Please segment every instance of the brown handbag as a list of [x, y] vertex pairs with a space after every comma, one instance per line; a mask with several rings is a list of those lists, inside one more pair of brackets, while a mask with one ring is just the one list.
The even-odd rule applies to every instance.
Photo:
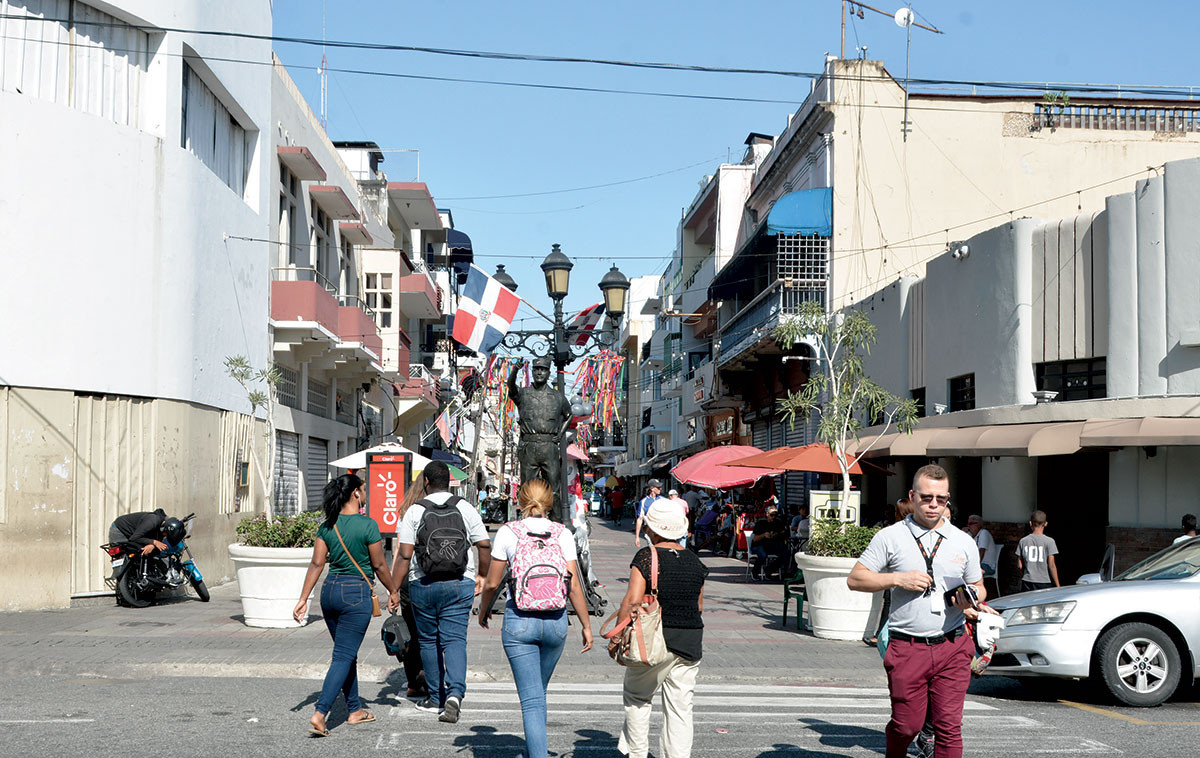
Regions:
[[351, 561], [369, 587], [371, 592], [372, 604], [372, 617], [379, 617], [381, 614], [381, 607], [372, 582], [367, 577], [347, 549], [338, 529], [336, 523], [333, 528], [338, 539], [346, 555]]
[[608, 641], [609, 656], [621, 666], [646, 667], [655, 666], [667, 660], [670, 656], [662, 631], [661, 609], [657, 599], [659, 566], [656, 548], [651, 547], [651, 585], [648, 593], [631, 610], [630, 618], [605, 633], [603, 628], [618, 619], [619, 611], [608, 618], [601, 627], [601, 636]]

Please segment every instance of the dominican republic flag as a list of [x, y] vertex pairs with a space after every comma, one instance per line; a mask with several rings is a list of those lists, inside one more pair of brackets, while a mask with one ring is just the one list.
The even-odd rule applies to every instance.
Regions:
[[472, 350], [482, 353], [488, 353], [503, 339], [515, 317], [520, 300], [517, 296], [475, 265], [471, 265], [466, 283], [454, 318], [453, 339]]
[[604, 315], [604, 306], [601, 302], [582, 310], [573, 320], [569, 326], [570, 331], [578, 333], [573, 340], [574, 344], [581, 346], [586, 344], [589, 333], [595, 330]]

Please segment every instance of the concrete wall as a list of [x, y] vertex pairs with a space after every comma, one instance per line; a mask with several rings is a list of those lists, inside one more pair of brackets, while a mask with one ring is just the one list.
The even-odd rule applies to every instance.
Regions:
[[1031, 356], [1031, 241], [1036, 222], [1030, 219], [1019, 219], [968, 239], [969, 256], [959, 261], [946, 254], [928, 263], [925, 285], [925, 369], [927, 408], [937, 403], [948, 403], [949, 378], [974, 372], [976, 408], [1031, 403], [1034, 384]]
[[1200, 490], [1200, 447], [1163, 447], [1159, 446], [1151, 457], [1146, 449], [1134, 447], [1120, 449], [1110, 453], [1109, 500], [1109, 522], [1111, 526], [1134, 527], [1177, 527], [1184, 513], [1196, 513], [1196, 492]]
[[[4, 388], [0, 391], [0, 426], [5, 432], [0, 446], [0, 611], [69, 606], [71, 595], [104, 591], [108, 558], [99, 550], [116, 515], [161, 507], [170, 515], [181, 517], [194, 512], [198, 517], [188, 544], [209, 585], [230, 581], [234, 575], [226, 546], [236, 540], [235, 523], [262, 506], [264, 492], [258, 470], [266, 457], [262, 422], [240, 438], [252, 449], [237, 450], [229, 446], [231, 427], [223, 422], [224, 411], [171, 400], [140, 400], [136, 420], [128, 406], [130, 399], [110, 396], [102, 400], [127, 404], [115, 414], [91, 414], [80, 410], [94, 398], [60, 390]], [[251, 462], [250, 487], [241, 489], [241, 511], [235, 510], [236, 498], [220, 498], [221, 488], [234, 488], [234, 464], [240, 453]]]
[[[265, 364], [269, 347], [263, 327], [267, 318], [267, 247], [223, 238], [227, 234], [269, 239], [267, 137], [270, 119], [270, 68], [223, 63], [215, 58], [269, 60], [270, 42], [207, 35], [153, 34], [142, 131], [14, 92], [0, 92], [0, 162], [8, 175], [22, 178], [0, 189], [0, 218], [22, 220], [7, 226], [0, 270], [5, 285], [0, 302], [0, 322], [28, 324], [30, 328], [6, 330], [0, 338], [0, 384], [173, 398], [229, 409], [244, 407], [244, 394], [221, 368], [225, 356], [244, 353], [257, 365]], [[245, 196], [240, 197], [179, 143], [184, 51], [194, 51], [218, 80], [218, 93], [255, 138]], [[171, 3], [131, 0], [109, 10], [124, 19], [165, 26], [271, 34], [271, 5], [267, 0]]]

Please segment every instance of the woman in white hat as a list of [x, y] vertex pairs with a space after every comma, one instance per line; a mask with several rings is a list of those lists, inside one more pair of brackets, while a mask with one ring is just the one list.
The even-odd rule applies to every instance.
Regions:
[[653, 697], [662, 688], [664, 720], [658, 753], [659, 758], [685, 758], [691, 754], [693, 736], [692, 701], [702, 650], [703, 623], [702, 619], [704, 582], [709, 570], [692, 551], [684, 549], [679, 541], [687, 535], [688, 521], [682, 504], [665, 498], [657, 498], [648, 508], [644, 517], [644, 526], [653, 547], [639, 549], [632, 562], [628, 588], [619, 610], [619, 622], [627, 621], [634, 605], [646, 595], [651, 584], [651, 549], [655, 550], [658, 558], [658, 595], [664, 640], [670, 655], [663, 663], [650, 667], [626, 667], [623, 694], [625, 720], [617, 749], [631, 758], [646, 758], [649, 748], [649, 729]]

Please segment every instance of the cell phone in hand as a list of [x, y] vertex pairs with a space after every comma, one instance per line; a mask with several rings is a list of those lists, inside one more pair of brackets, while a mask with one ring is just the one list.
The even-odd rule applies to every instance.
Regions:
[[956, 600], [975, 610], [979, 610], [979, 602], [976, 590], [971, 585], [961, 585], [953, 589], [949, 590], [944, 593], [945, 606], [949, 608], [956, 605]]

